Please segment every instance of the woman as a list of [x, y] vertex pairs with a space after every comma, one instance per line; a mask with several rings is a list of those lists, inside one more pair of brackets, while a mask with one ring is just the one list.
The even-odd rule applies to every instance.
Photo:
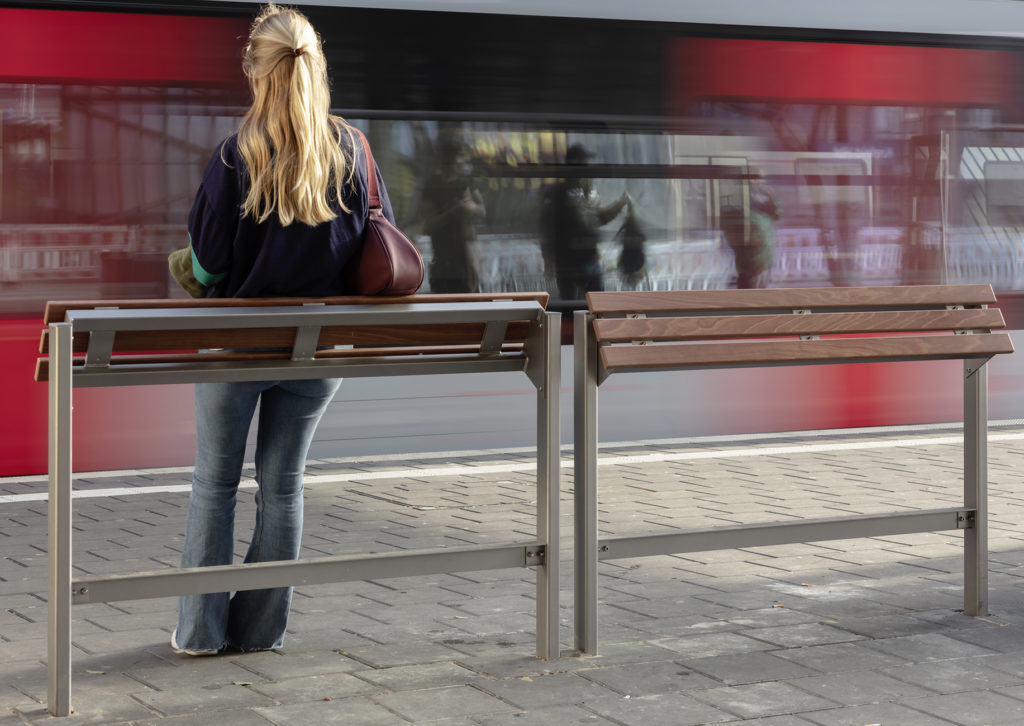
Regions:
[[[368, 207], [365, 158], [345, 121], [331, 115], [327, 70], [319, 38], [302, 13], [270, 4], [254, 19], [243, 63], [254, 98], [237, 134], [227, 139], [209, 161], [189, 218], [193, 273], [212, 297], [325, 296], [345, 294], [342, 267], [360, 246]], [[340, 384], [340, 379], [322, 380], [204, 383], [196, 385], [197, 452], [182, 561], [182, 567], [223, 565], [232, 562], [234, 510], [249, 425], [259, 402], [256, 460], [256, 523], [245, 562], [296, 559], [299, 553], [303, 516], [302, 479], [307, 451], [319, 420]], [[170, 642], [175, 651], [192, 655], [214, 654], [229, 648], [242, 651], [273, 649], [282, 646], [292, 592], [290, 587], [181, 597], [178, 624]], [[390, 202], [376, 168], [384, 214], [393, 221]]]

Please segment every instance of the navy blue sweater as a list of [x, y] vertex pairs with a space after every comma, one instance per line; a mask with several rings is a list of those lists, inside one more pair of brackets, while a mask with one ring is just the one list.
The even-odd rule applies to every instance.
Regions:
[[[355, 188], [344, 187], [344, 200], [352, 213], [343, 213], [334, 198], [330, 205], [337, 215], [333, 220], [312, 226], [296, 221], [284, 228], [274, 213], [263, 224], [241, 216], [241, 207], [248, 191], [249, 177], [238, 151], [236, 135], [224, 141], [209, 161], [189, 216], [188, 226], [192, 250], [193, 271], [200, 282], [208, 286], [207, 297], [245, 297], [334, 296], [346, 294], [342, 269], [351, 256], [360, 249], [368, 208], [366, 159], [360, 148], [356, 156]], [[375, 169], [384, 215], [393, 222], [393, 212], [379, 169]], [[343, 144], [348, 144], [347, 135], [343, 135]]]

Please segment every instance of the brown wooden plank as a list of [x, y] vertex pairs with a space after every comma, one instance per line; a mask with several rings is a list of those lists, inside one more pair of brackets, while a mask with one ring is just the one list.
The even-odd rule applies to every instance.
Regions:
[[819, 362], [855, 362], [876, 359], [925, 359], [982, 357], [1013, 352], [1013, 346], [1008, 335], [1004, 333], [987, 334], [910, 336], [836, 339], [733, 342], [710, 344], [692, 344], [632, 346], [603, 346], [600, 351], [605, 367], [610, 371], [631, 369], [705, 367], [737, 365], [792, 364]]
[[[373, 326], [331, 326], [322, 329], [318, 344], [322, 346], [331, 345], [428, 345], [481, 344], [486, 324], [478, 323], [461, 323], [443, 324], [432, 324]], [[511, 321], [506, 327], [504, 341], [508, 343], [525, 341], [531, 324], [526, 321]]]
[[[251, 348], [291, 346], [294, 341], [295, 327], [281, 328], [242, 328], [152, 331], [120, 331], [116, 334], [113, 348], [115, 352], [165, 350], [184, 350], [204, 348]], [[322, 328], [318, 342], [319, 346], [336, 345], [440, 344], [477, 343], [481, 341], [485, 323], [465, 323], [449, 324], [437, 323], [433, 324], [365, 326], [331, 326]], [[528, 321], [512, 321], [506, 328], [505, 341], [525, 340], [529, 327]], [[85, 353], [88, 346], [88, 334], [75, 334], [72, 339], [72, 352]], [[44, 355], [48, 354], [48, 330], [43, 330], [38, 353]]]
[[100, 307], [113, 307], [123, 309], [158, 308], [219, 308], [300, 305], [310, 303], [321, 303], [328, 305], [437, 303], [462, 302], [511, 301], [535, 301], [545, 308], [549, 297], [548, 292], [514, 292], [506, 293], [422, 294], [400, 297], [366, 297], [358, 296], [311, 298], [222, 298], [148, 299], [70, 301], [48, 301], [44, 313], [44, 324], [64, 321], [67, 310], [85, 310]]
[[596, 340], [605, 343], [628, 342], [638, 340], [662, 341], [749, 337], [955, 330], [960, 329], [980, 330], [1005, 328], [1001, 312], [994, 307], [958, 310], [872, 311], [868, 312], [799, 314], [671, 317], [641, 318], [596, 318], [593, 325]]
[[[250, 352], [228, 351], [217, 351], [208, 353], [168, 353], [112, 356], [110, 364], [111, 369], [126, 365], [140, 365], [251, 361], [262, 360], [289, 360], [290, 351], [254, 351]], [[315, 359], [361, 358], [378, 356], [387, 357], [413, 357], [474, 354], [479, 352], [479, 345], [445, 345], [441, 346], [396, 346], [325, 350], [316, 352]], [[42, 382], [48, 381], [49, 358], [40, 358], [36, 360], [35, 381]], [[502, 344], [501, 352], [507, 355], [522, 354], [524, 347], [522, 343]], [[81, 365], [82, 359], [78, 358], [77, 364]]]
[[951, 305], [977, 305], [994, 304], [995, 298], [990, 285], [984, 284], [967, 285], [939, 285], [827, 288], [781, 288], [738, 290], [588, 292], [586, 297], [589, 310], [596, 314], [699, 312], [742, 310], [830, 309], [845, 308], [923, 307]]

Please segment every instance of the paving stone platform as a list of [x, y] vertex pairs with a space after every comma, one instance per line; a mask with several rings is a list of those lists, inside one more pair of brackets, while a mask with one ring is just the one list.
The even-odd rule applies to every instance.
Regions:
[[[76, 606], [73, 611], [73, 715], [61, 722], [148, 726], [387, 725], [504, 726], [610, 724], [646, 726], [743, 723], [749, 726], [987, 726], [1024, 724], [1024, 426], [1018, 422], [990, 427], [990, 615], [974, 618], [962, 615], [962, 539], [956, 532], [755, 548], [601, 563], [601, 656], [571, 655], [571, 454], [563, 463], [563, 659], [546, 663], [533, 657], [533, 573], [519, 569], [302, 587], [296, 593], [287, 642], [281, 651], [202, 658], [175, 655], [168, 646], [177, 602], [167, 599]], [[627, 443], [601, 447], [601, 536], [669, 528], [959, 505], [962, 453], [957, 427], [913, 427], [770, 436]], [[308, 471], [304, 556], [384, 551], [530, 538], [534, 525], [532, 453], [520, 451], [484, 451], [361, 460], [313, 461]], [[46, 509], [43, 477], [0, 479], [0, 726], [56, 721], [45, 713]], [[183, 539], [189, 471], [182, 469], [84, 474], [76, 477], [75, 515], [74, 567], [78, 573], [125, 572], [176, 565]], [[253, 514], [251, 486], [242, 492], [236, 533], [238, 557], [244, 553]]]

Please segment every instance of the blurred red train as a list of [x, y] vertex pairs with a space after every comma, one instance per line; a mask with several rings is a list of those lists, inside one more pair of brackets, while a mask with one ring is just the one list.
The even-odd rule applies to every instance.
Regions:
[[[545, 189], [560, 179], [592, 178], [594, 198], [615, 199], [628, 192], [645, 238], [642, 269], [620, 269], [620, 219], [600, 229], [601, 283], [606, 289], [700, 289], [738, 284], [727, 219], [750, 235], [753, 184], [768, 183], [782, 210], [771, 231], [772, 265], [762, 281], [777, 286], [991, 282], [1012, 328], [1024, 328], [1024, 45], [1005, 30], [1024, 27], [1022, 4], [947, 0], [861, 3], [855, 13], [826, 4], [743, 0], [733, 3], [521, 1], [512, 8], [479, 0], [422, 2], [322, 2], [303, 6], [325, 39], [337, 111], [370, 134], [401, 226], [414, 235], [430, 265], [445, 261], [432, 239], [426, 192], [439, 173], [454, 174], [479, 193], [487, 212], [466, 236], [470, 269], [461, 288], [476, 291], [551, 289], [555, 308], [569, 312], [581, 303], [560, 294], [543, 250]], [[31, 381], [45, 300], [175, 296], [165, 265], [167, 252], [185, 243], [185, 219], [203, 167], [220, 140], [233, 132], [248, 99], [238, 60], [255, 3], [120, 1], [0, 3], [0, 99], [3, 111], [0, 170], [0, 377], [6, 402], [0, 421], [0, 476], [42, 472], [46, 465], [46, 387]], [[601, 432], [608, 439], [957, 420], [959, 390], [948, 391], [947, 367], [915, 368], [879, 364], [827, 372], [781, 369], [743, 376], [746, 389], [709, 374], [669, 403], [656, 375], [620, 394], [649, 401], [650, 419]], [[191, 402], [179, 389], [76, 391], [76, 470], [183, 464], [191, 459]], [[404, 411], [409, 425], [432, 429], [431, 436], [394, 432], [394, 414], [386, 427], [394, 447], [453, 449], [523, 443], [529, 436], [475, 409], [447, 423], [436, 421], [434, 398], [459, 399], [455, 392], [363, 388], [345, 395], [326, 429], [325, 453], [366, 451], [366, 410]], [[1011, 359], [992, 368], [992, 418], [1022, 418], [1024, 379]], [[566, 151], [581, 144], [592, 158], [587, 166], [566, 164]]]

